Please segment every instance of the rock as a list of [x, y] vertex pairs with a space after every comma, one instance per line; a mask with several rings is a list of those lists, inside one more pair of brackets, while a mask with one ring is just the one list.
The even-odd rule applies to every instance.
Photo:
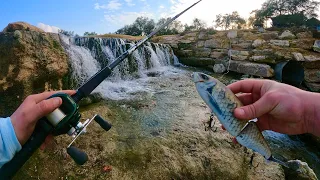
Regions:
[[179, 58], [180, 62], [181, 63], [188, 66], [197, 67], [206, 67], [210, 65], [214, 65], [215, 64], [215, 60], [211, 58], [206, 58], [190, 57], [181, 57]]
[[293, 52], [292, 55], [293, 53], [294, 60], [299, 61], [305, 61], [305, 59], [303, 55], [301, 53]]
[[287, 40], [270, 40], [270, 42], [272, 45], [284, 47], [289, 47], [290, 45], [289, 41]]
[[305, 60], [304, 65], [305, 68], [314, 69], [320, 68], [320, 56], [310, 55], [306, 55], [304, 56]]
[[247, 60], [248, 60], [248, 56], [250, 55], [248, 51], [242, 51], [234, 50], [230, 50], [229, 53], [231, 57], [231, 59], [236, 60], [242, 61]]
[[198, 39], [201, 40], [207, 40], [208, 39], [208, 35], [207, 32], [205, 32], [201, 31], [199, 34]]
[[213, 71], [216, 73], [220, 74], [224, 73], [227, 69], [226, 68], [223, 64], [215, 64], [213, 68]]
[[294, 39], [297, 37], [288, 30], [284, 31], [279, 37], [281, 39], [286, 39], [287, 40]]
[[15, 30], [14, 33], [14, 35], [13, 35], [15, 39], [19, 39], [22, 38], [22, 34], [19, 30]]
[[287, 162], [287, 163], [290, 168], [285, 168], [286, 173], [285, 171], [286, 177], [287, 179], [304, 180], [318, 180], [316, 175], [313, 170], [309, 167], [307, 163], [303, 162], [302, 162], [299, 160], [291, 160]]
[[314, 43], [314, 39], [298, 39], [290, 41], [290, 47], [295, 48], [303, 49], [308, 50], [312, 50], [313, 48]]
[[195, 52], [194, 53], [194, 56], [197, 57], [209, 57], [211, 53], [211, 49], [207, 48], [199, 48], [191, 51]]
[[197, 46], [197, 48], [200, 48], [204, 47], [205, 41], [198, 41]]
[[262, 46], [264, 44], [265, 44], [266, 41], [262, 39], [257, 39], [253, 42], [252, 46], [256, 48]]
[[219, 42], [213, 39], [205, 41], [204, 47], [209, 48], [219, 48], [220, 46]]
[[[27, 96], [31, 94], [38, 93], [48, 90], [57, 90], [71, 88], [71, 83], [68, 78], [69, 68], [68, 58], [61, 45], [61, 41], [56, 41], [58, 35], [54, 34], [32, 31], [15, 30], [14, 32], [0, 33], [0, 94], [4, 97], [0, 99], [0, 114], [3, 116], [9, 116]], [[19, 35], [19, 39], [15, 38]]]
[[259, 27], [258, 30], [258, 32], [263, 33], [265, 32], [265, 29], [263, 27]]
[[305, 69], [305, 81], [310, 82], [316, 83], [320, 83], [320, 70], [316, 69]]
[[276, 63], [276, 59], [275, 58], [271, 58], [267, 56], [263, 55], [261, 56], [253, 56], [249, 59], [252, 61], [260, 63], [265, 63], [274, 64]]
[[228, 57], [228, 51], [225, 49], [214, 49], [211, 53], [210, 57], [211, 57], [215, 59], [219, 59], [223, 58]]
[[261, 50], [255, 49], [252, 51], [254, 54], [255, 55], [259, 55], [257, 56], [266, 55], [270, 56], [274, 55], [273, 50], [271, 49], [265, 49]]
[[313, 83], [305, 82], [305, 84], [311, 91], [316, 92], [320, 92], [320, 83]]
[[274, 31], [276, 32], [268, 32], [261, 34], [262, 38], [263, 39], [267, 41], [274, 39], [278, 39], [279, 38], [278, 33], [279, 32]]
[[320, 40], [316, 40], [313, 47], [313, 50], [317, 52], [320, 52]]
[[314, 38], [313, 37], [313, 36], [312, 32], [308, 31], [306, 32], [301, 32], [297, 34], [297, 38], [300, 39]]
[[14, 23], [9, 23], [7, 27], [5, 28], [4, 29], [2, 32], [13, 32], [17, 30], [29, 31], [44, 32], [43, 30], [39, 28], [24, 22], [16, 22]]
[[252, 43], [246, 42], [238, 44], [232, 44], [232, 48], [237, 49], [250, 49], [252, 47]]
[[194, 55], [194, 51], [192, 50], [178, 50], [175, 52], [178, 57], [190, 57]]
[[236, 30], [232, 30], [228, 31], [227, 37], [230, 39], [238, 38], [237, 37], [238, 35], [236, 34], [238, 34]]
[[274, 75], [274, 70], [268, 65], [264, 64], [252, 63], [251, 62], [235, 61], [231, 60], [230, 63], [230, 71], [246, 74], [257, 76], [266, 77], [273, 77]]

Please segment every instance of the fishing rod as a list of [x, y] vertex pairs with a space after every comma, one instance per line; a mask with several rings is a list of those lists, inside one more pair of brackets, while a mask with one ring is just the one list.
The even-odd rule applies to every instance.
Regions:
[[79, 88], [75, 94], [71, 96], [64, 93], [57, 93], [48, 98], [60, 97], [62, 100], [62, 105], [47, 116], [40, 119], [37, 124], [33, 133], [26, 143], [23, 145], [21, 150], [14, 156], [12, 160], [5, 164], [0, 170], [0, 179], [11, 179], [32, 155], [41, 145], [49, 134], [56, 136], [67, 134], [74, 137], [71, 143], [67, 147], [67, 152], [77, 164], [82, 165], [88, 160], [87, 154], [74, 146], [72, 146], [73, 142], [84, 132], [86, 131], [86, 128], [93, 120], [99, 124], [106, 132], [113, 126], [101, 117], [102, 116], [97, 115], [83, 123], [80, 122], [81, 115], [79, 112], [79, 107], [78, 103], [84, 98], [90, 95], [93, 90], [102, 83], [105, 79], [111, 75], [112, 70], [122, 62], [138, 48], [153, 36], [197, 4], [203, 0], [200, 0], [195, 3], [174, 17], [170, 19], [164, 24], [155, 30], [143, 39], [138, 42], [124, 53], [108, 66], [105, 67], [98, 72]]

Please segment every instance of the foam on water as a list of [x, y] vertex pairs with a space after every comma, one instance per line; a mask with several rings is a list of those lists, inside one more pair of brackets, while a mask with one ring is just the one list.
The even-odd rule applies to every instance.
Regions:
[[[148, 78], [147, 74], [153, 71], [161, 72], [162, 76], [172, 72], [172, 68], [168, 67], [173, 59], [173, 54], [172, 49], [165, 45], [153, 44], [148, 42], [142, 47], [135, 51], [131, 56], [130, 63], [128, 58], [112, 71], [112, 75], [99, 85], [94, 91], [100, 93], [105, 98], [115, 100], [128, 99], [134, 97], [134, 94], [141, 92], [151, 92], [152, 88], [147, 85]], [[72, 77], [77, 80], [79, 86], [87, 81], [89, 78], [100, 70], [102, 66], [112, 63], [117, 57], [126, 51], [126, 48], [133, 46], [134, 44], [125, 41], [121, 39], [109, 38], [85, 38], [87, 37], [70, 38], [60, 34], [61, 39], [66, 50], [69, 55], [72, 69]], [[135, 72], [131, 72], [133, 68]]]

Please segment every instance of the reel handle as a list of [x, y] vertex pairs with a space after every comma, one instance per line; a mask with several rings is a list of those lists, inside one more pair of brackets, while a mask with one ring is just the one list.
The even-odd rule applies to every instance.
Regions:
[[100, 115], [96, 115], [94, 118], [94, 119], [101, 127], [102, 128], [106, 131], [109, 131], [111, 129], [112, 125], [101, 117]]
[[87, 154], [76, 147], [75, 146], [71, 146], [67, 148], [67, 152], [75, 162], [79, 165], [81, 165], [85, 164], [88, 160], [88, 158]]

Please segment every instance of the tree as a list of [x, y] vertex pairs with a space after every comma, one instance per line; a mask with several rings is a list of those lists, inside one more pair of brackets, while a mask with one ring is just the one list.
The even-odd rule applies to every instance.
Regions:
[[195, 18], [192, 23], [192, 28], [193, 26], [194, 30], [198, 31], [199, 30], [205, 29], [207, 26], [207, 25], [203, 20], [196, 18]]
[[95, 32], [86, 32], [85, 31], [84, 36], [93, 36], [98, 34]]
[[74, 31], [68, 31], [61, 29], [60, 28], [58, 32], [61, 34], [63, 34], [67, 36], [73, 37], [74, 35]]
[[[156, 34], [160, 35], [168, 35], [177, 34], [183, 32], [184, 28], [181, 22], [179, 21], [173, 21], [173, 22], [169, 24], [169, 25], [162, 29]], [[171, 19], [169, 18], [162, 18], [157, 22], [156, 26], [159, 27], [163, 25], [169, 20]]]
[[152, 32], [152, 31], [155, 27], [155, 23], [153, 19], [150, 19], [146, 17], [138, 17], [134, 22], [133, 24], [124, 26], [124, 27], [120, 29], [115, 32], [117, 34], [125, 34], [135, 36], [139, 36], [143, 34], [143, 33], [148, 34]]
[[220, 14], [216, 16], [216, 21], [215, 19], [216, 27], [220, 27], [226, 30], [230, 28], [231, 27], [233, 29], [242, 29], [242, 28], [246, 23], [245, 19], [242, 18], [237, 11], [235, 11], [230, 14], [226, 14], [224, 15]]

